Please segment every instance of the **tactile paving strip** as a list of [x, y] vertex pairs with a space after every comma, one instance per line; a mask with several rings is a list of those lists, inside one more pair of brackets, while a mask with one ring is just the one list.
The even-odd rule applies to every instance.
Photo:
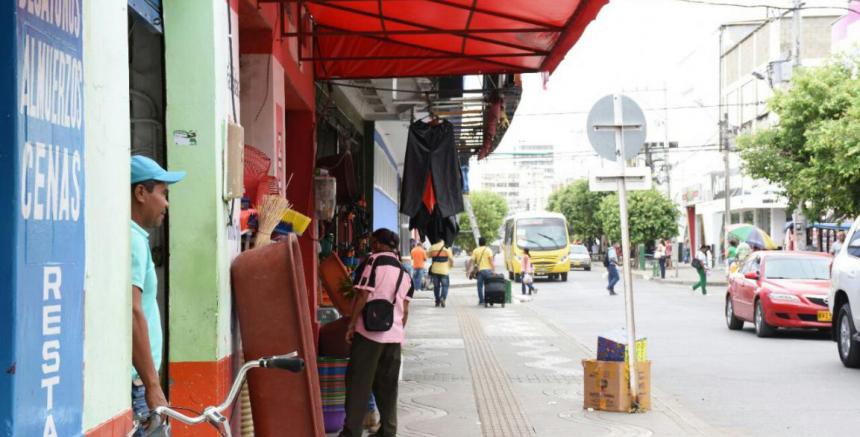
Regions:
[[510, 384], [509, 377], [497, 359], [477, 317], [473, 313], [474, 309], [464, 305], [458, 305], [458, 317], [465, 344], [465, 349], [473, 384], [483, 437], [513, 437], [536, 436], [536, 432], [529, 422]]

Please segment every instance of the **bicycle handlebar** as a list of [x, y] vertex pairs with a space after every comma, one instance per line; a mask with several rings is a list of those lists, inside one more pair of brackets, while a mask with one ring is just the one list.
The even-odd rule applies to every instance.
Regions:
[[302, 371], [305, 363], [303, 359], [298, 357], [298, 352], [293, 352], [288, 354], [261, 358], [245, 363], [239, 371], [227, 397], [222, 405], [216, 406], [211, 406], [204, 409], [203, 414], [193, 417], [187, 416], [169, 407], [162, 406], [155, 409], [154, 415], [170, 417], [186, 424], [193, 425], [208, 421], [212, 423], [220, 423], [227, 420], [220, 414], [232, 405], [239, 393], [244, 382], [246, 374], [250, 369], [258, 367], [281, 369], [290, 371], [294, 373]]
[[293, 356], [284, 355], [282, 356], [276, 356], [260, 359], [260, 366], [266, 368], [274, 368], [291, 371], [295, 373], [303, 370], [305, 365], [304, 359]]

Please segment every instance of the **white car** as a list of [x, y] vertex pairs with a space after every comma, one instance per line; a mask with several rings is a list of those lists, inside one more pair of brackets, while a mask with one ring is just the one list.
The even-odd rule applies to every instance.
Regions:
[[860, 220], [856, 220], [848, 232], [845, 242], [840, 250], [835, 256], [831, 271], [831, 288], [828, 298], [828, 302], [832, 315], [833, 338], [836, 342], [840, 359], [845, 366], [856, 368], [860, 367], [860, 335], [856, 329], [860, 324], [860, 228]]

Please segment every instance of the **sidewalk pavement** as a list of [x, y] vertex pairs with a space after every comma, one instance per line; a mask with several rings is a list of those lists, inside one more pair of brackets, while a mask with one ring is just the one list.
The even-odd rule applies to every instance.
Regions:
[[[642, 279], [651, 280], [660, 283], [683, 285], [693, 286], [698, 280], [698, 274], [695, 269], [686, 264], [681, 264], [676, 266], [678, 268], [666, 269], [666, 279], [662, 279], [653, 276], [653, 269], [643, 270], [634, 269], [632, 273]], [[725, 269], [720, 268], [716, 268], [711, 270], [707, 278], [707, 286], [726, 286], [728, 283]]]
[[508, 436], [512, 437], [573, 435], [582, 436], [613, 435], [670, 436], [718, 435], [714, 430], [687, 411], [669, 396], [652, 387], [652, 411], [642, 414], [610, 413], [583, 409], [583, 376], [581, 360], [595, 357], [594, 345], [584, 345], [530, 308], [531, 297], [515, 293], [514, 303], [503, 308], [478, 306], [473, 289], [455, 288], [450, 291], [447, 308], [435, 308], [432, 293], [418, 292], [412, 302], [399, 391], [398, 435], [406, 437]]

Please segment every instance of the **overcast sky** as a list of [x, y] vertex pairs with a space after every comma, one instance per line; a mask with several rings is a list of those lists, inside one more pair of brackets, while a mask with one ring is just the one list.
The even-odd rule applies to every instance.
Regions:
[[[524, 93], [513, 122], [495, 156], [489, 158], [498, 162], [512, 159], [503, 153], [511, 151], [516, 144], [557, 144], [557, 172], [584, 178], [587, 168], [600, 164], [599, 158], [589, 158], [591, 149], [584, 135], [587, 111], [597, 99], [607, 94], [620, 91], [634, 98], [646, 111], [649, 141], [664, 141], [663, 111], [648, 108], [687, 107], [693, 108], [671, 110], [668, 116], [669, 138], [687, 147], [717, 143], [717, 109], [707, 107], [718, 104], [718, 27], [724, 23], [767, 18], [765, 9], [713, 6], [688, 3], [676, 0], [612, 0], [601, 12], [550, 78], [544, 91], [540, 74], [525, 75], [523, 79]], [[671, 159], [681, 180], [692, 174], [709, 171], [715, 164], [712, 154], [675, 153]], [[791, 6], [791, 0], [727, 0], [735, 3]], [[824, 1], [806, 0], [809, 5], [844, 5], [848, 2], [837, 0]], [[479, 183], [481, 170], [479, 163], [475, 171]], [[825, 11], [839, 16], [841, 11]]]

